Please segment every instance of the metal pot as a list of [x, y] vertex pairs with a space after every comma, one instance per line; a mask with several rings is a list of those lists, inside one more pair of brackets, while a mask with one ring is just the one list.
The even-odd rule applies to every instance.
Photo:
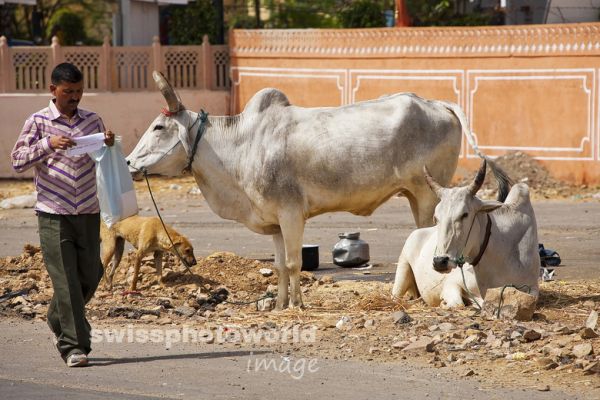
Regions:
[[366, 263], [370, 260], [369, 249], [369, 244], [359, 238], [360, 234], [359, 232], [338, 233], [338, 237], [342, 240], [335, 244], [332, 253], [334, 264], [344, 267], [357, 267]]

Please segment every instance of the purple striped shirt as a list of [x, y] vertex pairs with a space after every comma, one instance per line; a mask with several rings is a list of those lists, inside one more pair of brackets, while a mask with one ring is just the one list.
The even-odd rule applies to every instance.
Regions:
[[95, 174], [95, 163], [88, 155], [72, 156], [67, 155], [65, 150], [55, 150], [50, 147], [49, 140], [52, 135], [61, 135], [75, 138], [105, 131], [104, 125], [100, 117], [95, 113], [78, 109], [71, 121], [61, 115], [53, 101], [50, 101], [49, 106], [33, 114], [27, 119], [11, 154], [12, 164], [15, 171], [22, 172], [34, 167], [34, 181], [37, 193], [36, 210], [53, 214], [71, 215], [96, 213], [100, 211], [97, 196], [97, 190]]

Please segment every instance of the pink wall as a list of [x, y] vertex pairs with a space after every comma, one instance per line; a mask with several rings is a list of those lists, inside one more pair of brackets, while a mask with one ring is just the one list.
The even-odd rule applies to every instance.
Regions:
[[[530, 26], [421, 28], [394, 28], [331, 30], [238, 30], [232, 32], [229, 40], [232, 71], [232, 111], [239, 112], [256, 91], [265, 87], [274, 87], [283, 91], [293, 104], [310, 107], [343, 105], [399, 92], [414, 92], [422, 97], [452, 101], [460, 105], [465, 111], [480, 148], [489, 156], [499, 156], [509, 151], [524, 151], [545, 165], [555, 177], [573, 183], [600, 183], [600, 23]], [[480, 160], [464, 140], [459, 165], [471, 170], [477, 167]]]
[[[81, 103], [81, 107], [98, 113], [103, 119], [106, 127], [122, 137], [125, 156], [129, 153], [150, 124], [165, 105], [164, 100], [160, 93], [156, 91], [145, 91], [143, 92], [113, 93], [109, 92], [97, 93], [86, 93]], [[11, 178], [16, 177], [23, 178], [32, 176], [30, 171], [19, 175], [13, 171], [10, 161], [10, 153], [15, 143], [26, 118], [33, 113], [47, 106], [51, 96], [47, 94], [0, 94], [0, 120], [2, 124], [0, 131], [0, 178]], [[179, 90], [183, 102], [188, 109], [196, 111], [202, 108], [210, 114], [219, 115], [229, 115], [229, 92], [225, 91], [185, 90]]]

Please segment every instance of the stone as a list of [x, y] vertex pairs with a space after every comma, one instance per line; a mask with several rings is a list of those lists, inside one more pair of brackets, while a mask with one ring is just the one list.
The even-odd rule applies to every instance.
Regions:
[[19, 311], [20, 315], [26, 319], [30, 319], [36, 316], [36, 313], [31, 307], [27, 306], [23, 306]]
[[342, 329], [347, 330], [351, 328], [351, 318], [347, 316], [342, 316], [337, 322], [335, 326], [337, 327], [335, 328], [342, 330]]
[[25, 305], [29, 303], [27, 299], [26, 299], [22, 296], [18, 296], [10, 300], [9, 304], [13, 307], [19, 305]]
[[494, 332], [490, 330], [490, 332], [489, 330], [485, 339], [485, 342], [489, 344], [490, 343], [494, 342], [494, 341], [499, 338], [494, 334]]
[[219, 317], [230, 318], [234, 316], [235, 315], [235, 311], [231, 308], [228, 308], [218, 313]]
[[524, 332], [523, 337], [526, 340], [524, 341], [530, 342], [538, 340], [542, 337], [541, 333], [535, 330], [528, 330]]
[[573, 330], [565, 326], [558, 326], [552, 331], [558, 334], [568, 335], [569, 334], [573, 333]]
[[403, 352], [422, 352], [424, 351], [429, 352], [433, 352], [435, 347], [434, 343], [432, 339], [428, 337], [424, 337], [416, 341], [411, 343], [407, 346], [402, 349]]
[[365, 321], [363, 327], [364, 325], [364, 328], [370, 329], [375, 327], [375, 321], [373, 319], [369, 319]]
[[546, 357], [541, 357], [536, 359], [536, 361], [537, 365], [546, 370], [553, 369], [557, 367], [558, 367], [558, 365], [552, 358]]
[[584, 328], [579, 332], [579, 334], [583, 339], [591, 339], [596, 338], [599, 336], [592, 328], [588, 327]]
[[158, 298], [156, 302], [157, 305], [165, 309], [170, 309], [174, 308], [171, 303], [171, 300], [167, 298]]
[[454, 329], [455, 329], [455, 327], [452, 323], [446, 322], [445, 322], [438, 325], [439, 329], [443, 332], [448, 332]]
[[583, 371], [587, 373], [600, 373], [600, 362], [596, 361], [597, 362], [592, 362], [583, 368]]
[[409, 345], [411, 343], [408, 341], [397, 341], [392, 344], [392, 347], [398, 349], [402, 349]]
[[585, 324], [586, 328], [589, 328], [593, 330], [596, 328], [598, 320], [598, 312], [594, 310], [593, 309], [587, 319]]
[[257, 307], [259, 311], [270, 311], [274, 309], [276, 305], [276, 299], [272, 298], [264, 298], [266, 299], [259, 300], [257, 303]]
[[260, 274], [265, 277], [268, 277], [273, 275], [273, 270], [272, 270], [268, 268], [261, 268], [259, 271]]
[[516, 330], [512, 332], [511, 331], [510, 339], [512, 340], [521, 338], [523, 335], [522, 333]]
[[572, 353], [575, 357], [580, 358], [582, 358], [592, 353], [593, 352], [593, 348], [591, 343], [582, 343], [584, 344], [579, 344], [574, 346], [572, 349]]
[[583, 306], [589, 308], [594, 308], [595, 306], [595, 302], [592, 300], [587, 300], [583, 302]]
[[196, 295], [196, 302], [199, 304], [203, 304], [207, 302], [210, 298], [209, 294], [204, 293], [200, 293]]
[[193, 316], [196, 312], [196, 310], [194, 308], [186, 306], [182, 306], [175, 308], [173, 311], [175, 314], [185, 316], [185, 317], [189, 317]]
[[467, 377], [475, 375], [475, 373], [472, 369], [468, 369], [470, 370], [465, 371], [463, 375], [465, 377]]
[[406, 312], [402, 311], [397, 311], [392, 314], [392, 318], [395, 324], [399, 325], [402, 324], [406, 324], [411, 323], [412, 319]]
[[524, 321], [528, 321], [532, 319], [536, 307], [537, 297], [520, 291], [511, 287], [506, 287], [502, 292], [502, 288], [493, 288], [487, 290], [483, 307], [482, 315], [489, 318], [495, 318], [498, 314], [498, 307], [501, 303], [500, 314], [499, 312], [500, 319], [504, 319]]
[[461, 345], [464, 347], [466, 347], [474, 344], [479, 342], [480, 338], [478, 335], [471, 335], [465, 339], [462, 343]]
[[322, 284], [332, 284], [334, 281], [332, 276], [330, 275], [323, 275], [319, 281]]
[[266, 290], [267, 293], [276, 293], [278, 289], [277, 285], [275, 285], [269, 284]]

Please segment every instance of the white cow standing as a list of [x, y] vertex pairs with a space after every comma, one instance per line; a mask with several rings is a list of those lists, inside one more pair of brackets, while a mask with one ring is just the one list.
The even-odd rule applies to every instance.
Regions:
[[[398, 298], [408, 293], [413, 298], [421, 296], [428, 305], [435, 306], [441, 305], [449, 308], [464, 305], [464, 300], [469, 298], [469, 290], [480, 305], [487, 289], [512, 284], [535, 296], [540, 292], [538, 284], [540, 263], [538, 248], [537, 227], [527, 185], [520, 183], [513, 186], [508, 193], [508, 177], [492, 163], [492, 169], [499, 180], [499, 201], [484, 201], [475, 196], [485, 179], [486, 163], [485, 157], [474, 182], [465, 187], [444, 188], [431, 177], [425, 167], [425, 176], [432, 190], [440, 199], [434, 214], [436, 226], [415, 230], [409, 235], [399, 258], [392, 295]], [[460, 268], [456, 268], [461, 256], [468, 262], [464, 264], [465, 287]]]
[[300, 288], [301, 252], [305, 222], [308, 218], [331, 211], [347, 211], [357, 215], [369, 215], [390, 197], [400, 193], [408, 198], [417, 226], [421, 227], [430, 225], [437, 198], [430, 190], [422, 173], [423, 166], [428, 165], [439, 183], [448, 184], [456, 168], [463, 130], [467, 134], [465, 116], [456, 104], [425, 100], [413, 94], [399, 94], [336, 108], [305, 108], [291, 105], [284, 94], [274, 89], [263, 89], [250, 99], [242, 113], [234, 116], [208, 117], [195, 154], [194, 145], [200, 122], [197, 113], [185, 110], [174, 90], [161, 73], [154, 72], [153, 76], [168, 103], [168, 110], [154, 120], [128, 158], [134, 174], [141, 168], [152, 174], [178, 176], [191, 158], [191, 171], [210, 208], [222, 218], [239, 221], [255, 232], [272, 235], [276, 246], [275, 261], [278, 272], [277, 309], [302, 305]]

